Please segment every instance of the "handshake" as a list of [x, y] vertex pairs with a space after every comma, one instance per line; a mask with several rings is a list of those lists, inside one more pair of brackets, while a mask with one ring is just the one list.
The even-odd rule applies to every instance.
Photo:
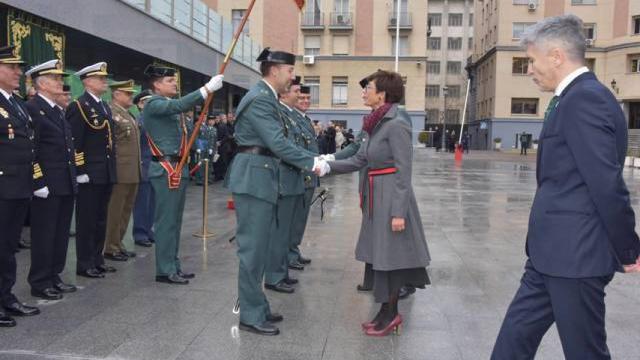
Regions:
[[320, 155], [319, 157], [315, 157], [314, 160], [314, 165], [313, 172], [318, 176], [322, 177], [329, 173], [330, 173], [331, 169], [328, 163], [328, 161], [334, 161], [336, 158], [332, 155]]

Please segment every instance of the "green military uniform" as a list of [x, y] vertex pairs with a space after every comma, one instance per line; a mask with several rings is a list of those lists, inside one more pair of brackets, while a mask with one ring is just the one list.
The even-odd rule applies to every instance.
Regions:
[[[265, 285], [276, 285], [288, 277], [288, 252], [291, 241], [291, 231], [294, 224], [294, 211], [303, 201], [303, 196], [305, 192], [304, 173], [299, 169], [284, 162], [279, 163], [279, 183], [276, 222], [272, 224], [270, 246], [265, 275]], [[304, 148], [305, 144], [299, 122], [294, 110], [281, 102], [279, 106], [285, 135], [297, 145]]]
[[185, 202], [186, 189], [188, 182], [188, 170], [186, 166], [182, 169], [181, 180], [178, 188], [170, 189], [167, 170], [163, 166], [153, 148], [158, 149], [170, 165], [175, 169], [182, 151], [188, 151], [185, 146], [181, 148], [188, 135], [187, 125], [182, 114], [195, 106], [203, 102], [203, 95], [199, 89], [187, 95], [178, 99], [171, 99], [156, 95], [150, 98], [145, 105], [143, 113], [147, 135], [153, 142], [152, 150], [154, 158], [149, 167], [148, 176], [154, 190], [156, 203], [154, 225], [155, 234], [156, 276], [166, 276], [182, 272], [178, 255], [182, 220]]
[[[200, 160], [209, 159], [209, 181], [213, 180], [212, 179], [211, 172], [213, 168], [213, 158], [216, 153], [217, 148], [216, 144], [217, 138], [217, 130], [215, 126], [211, 126], [204, 124], [201, 127], [200, 132], [198, 138], [198, 150], [200, 150]], [[204, 174], [205, 168], [203, 161], [200, 168], [196, 174], [196, 180], [197, 184], [202, 184], [204, 180]]]
[[238, 279], [238, 292], [240, 307], [240, 324], [255, 325], [263, 324], [271, 313], [270, 307], [262, 288], [267, 253], [270, 249], [269, 234], [276, 219], [276, 207], [279, 190], [279, 159], [295, 167], [309, 171], [313, 170], [314, 154], [295, 145], [292, 141], [285, 137], [278, 109], [279, 105], [275, 91], [263, 80], [253, 87], [243, 98], [238, 106], [235, 127], [235, 138], [239, 147], [225, 179], [225, 186], [231, 190], [235, 202], [237, 222], [236, 239], [238, 247], [239, 266]]
[[[296, 205], [292, 222], [288, 256], [288, 264], [299, 262], [301, 253], [299, 247], [303, 239], [311, 204], [315, 189], [319, 184], [319, 178], [312, 172], [307, 172], [304, 177], [305, 187], [305, 191], [301, 200]], [[305, 149], [317, 154], [319, 153], [319, 147], [313, 126], [310, 118], [298, 110], [293, 110], [298, 120], [297, 122], [300, 126]]]

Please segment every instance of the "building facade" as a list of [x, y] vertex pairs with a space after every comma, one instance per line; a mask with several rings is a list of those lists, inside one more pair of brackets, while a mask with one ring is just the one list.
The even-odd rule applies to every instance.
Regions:
[[[291, 52], [300, 56], [295, 71], [312, 90], [312, 107], [309, 113], [312, 118], [325, 125], [331, 121], [358, 132], [361, 128], [363, 116], [371, 111], [362, 104], [359, 80], [379, 69], [395, 70], [395, 44], [396, 24], [400, 24], [399, 47], [399, 71], [406, 80], [406, 92], [405, 107], [412, 119], [415, 139], [425, 125], [426, 56], [427, 28], [427, 0], [402, 0], [389, 1], [367, 0], [307, 0], [303, 11], [299, 12], [293, 0], [273, 0], [266, 6], [258, 1], [251, 15], [248, 34], [266, 46]], [[238, 18], [248, 5], [249, 0], [212, 0], [212, 4], [220, 14], [230, 19]], [[400, 1], [400, 14], [395, 10]]]
[[601, 82], [608, 86], [619, 101], [628, 121], [632, 148], [639, 150], [636, 139], [640, 126], [640, 38], [640, 1], [628, 0], [475, 0], [475, 14], [474, 45], [471, 70], [472, 76], [470, 117], [472, 121], [469, 129], [472, 147], [478, 149], [492, 148], [494, 139], [502, 138], [502, 148], [514, 148], [519, 146], [517, 139], [519, 133], [525, 132], [532, 135], [532, 139], [538, 139], [545, 110], [553, 94], [540, 92], [527, 75], [527, 61], [525, 53], [519, 46], [520, 36], [527, 27], [546, 17], [572, 13], [584, 20], [584, 29], [587, 40], [587, 66], [594, 72]]

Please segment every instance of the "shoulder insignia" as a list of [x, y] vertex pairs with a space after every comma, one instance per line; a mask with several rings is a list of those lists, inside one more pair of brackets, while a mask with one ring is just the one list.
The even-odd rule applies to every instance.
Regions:
[[8, 113], [4, 108], [0, 107], [0, 115], [6, 119], [9, 118], [9, 114]]

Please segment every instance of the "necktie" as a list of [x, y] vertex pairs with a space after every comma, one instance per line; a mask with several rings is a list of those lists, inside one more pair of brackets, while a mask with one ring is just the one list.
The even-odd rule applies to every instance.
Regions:
[[26, 120], [28, 118], [21, 107], [13, 96], [11, 96], [10, 95], [9, 100], [11, 103], [15, 108], [23, 119], [24, 120]]
[[544, 117], [544, 121], [546, 122], [550, 114], [556, 106], [559, 101], [559, 96], [553, 96], [545, 112]]

